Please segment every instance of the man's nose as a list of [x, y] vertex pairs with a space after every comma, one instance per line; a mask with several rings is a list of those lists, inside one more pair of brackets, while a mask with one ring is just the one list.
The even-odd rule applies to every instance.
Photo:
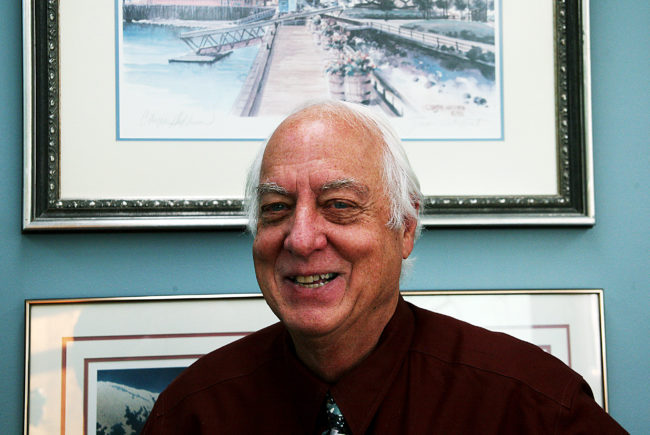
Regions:
[[284, 247], [294, 255], [302, 257], [307, 257], [315, 251], [324, 249], [327, 243], [327, 239], [323, 229], [322, 223], [316, 207], [312, 205], [299, 205], [296, 209], [287, 235], [284, 242]]

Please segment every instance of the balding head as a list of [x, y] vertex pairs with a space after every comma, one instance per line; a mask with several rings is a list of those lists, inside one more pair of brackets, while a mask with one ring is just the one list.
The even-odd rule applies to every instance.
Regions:
[[418, 179], [411, 167], [401, 142], [398, 136], [385, 118], [363, 106], [335, 101], [325, 101], [310, 104], [295, 111], [283, 121], [260, 151], [248, 173], [246, 188], [246, 209], [249, 220], [248, 227], [252, 233], [256, 234], [259, 212], [258, 189], [264, 154], [268, 144], [279, 131], [284, 131], [301, 118], [319, 119], [326, 123], [339, 123], [370, 137], [380, 144], [383, 183], [390, 202], [391, 213], [387, 225], [395, 229], [402, 227], [407, 219], [416, 223], [416, 237], [420, 234], [419, 211], [422, 201]]

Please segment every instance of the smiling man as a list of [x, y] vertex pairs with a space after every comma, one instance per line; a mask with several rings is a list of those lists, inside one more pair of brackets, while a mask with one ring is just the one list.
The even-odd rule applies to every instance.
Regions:
[[[258, 282], [268, 303], [290, 332], [298, 357], [315, 373], [325, 380], [334, 381], [366, 356], [375, 346], [383, 329], [394, 313], [398, 300], [399, 279], [402, 260], [408, 257], [413, 247], [417, 219], [415, 215], [405, 217], [397, 229], [387, 225], [391, 215], [391, 204], [384, 182], [381, 135], [360, 123], [339, 119], [333, 114], [325, 114], [323, 109], [314, 108], [299, 113], [282, 124], [269, 141], [262, 163], [258, 188], [259, 209], [253, 255]], [[414, 191], [413, 204], [418, 207], [419, 198]]]
[[586, 382], [562, 363], [532, 345], [409, 305], [399, 295], [400, 274], [418, 236], [419, 185], [398, 138], [385, 121], [365, 108], [326, 101], [309, 106], [288, 117], [275, 131], [249, 173], [247, 192], [251, 230], [254, 234], [253, 257], [257, 279], [265, 299], [281, 322], [208, 354], [188, 369], [160, 395], [144, 430], [145, 434], [415, 434], [626, 433], [593, 400]]

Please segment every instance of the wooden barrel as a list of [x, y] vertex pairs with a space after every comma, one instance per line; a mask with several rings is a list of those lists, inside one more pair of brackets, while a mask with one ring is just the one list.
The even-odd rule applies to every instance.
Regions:
[[342, 101], [346, 99], [345, 82], [345, 77], [341, 75], [333, 74], [328, 74], [328, 85], [330, 96], [333, 99]]
[[345, 100], [355, 103], [361, 103], [366, 104], [370, 103], [372, 94], [372, 83], [370, 78], [370, 74], [365, 74], [361, 75], [345, 76]]

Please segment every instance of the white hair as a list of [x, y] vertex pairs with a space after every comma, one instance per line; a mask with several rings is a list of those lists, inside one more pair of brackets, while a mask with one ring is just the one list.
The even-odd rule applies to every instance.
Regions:
[[[372, 133], [377, 133], [382, 140], [383, 152], [383, 175], [385, 191], [390, 201], [390, 217], [387, 223], [388, 227], [395, 230], [402, 228], [406, 223], [415, 224], [415, 240], [419, 237], [421, 226], [419, 214], [422, 204], [422, 195], [419, 182], [410, 164], [400, 138], [384, 116], [371, 110], [365, 106], [332, 100], [325, 100], [307, 104], [294, 111], [287, 119], [307, 110], [317, 113], [319, 117], [340, 120], [355, 128], [365, 128]], [[245, 194], [245, 209], [248, 219], [248, 229], [254, 236], [256, 233], [259, 214], [259, 196], [258, 189], [264, 152], [269, 141], [269, 137], [262, 146], [251, 166], [248, 173]]]

